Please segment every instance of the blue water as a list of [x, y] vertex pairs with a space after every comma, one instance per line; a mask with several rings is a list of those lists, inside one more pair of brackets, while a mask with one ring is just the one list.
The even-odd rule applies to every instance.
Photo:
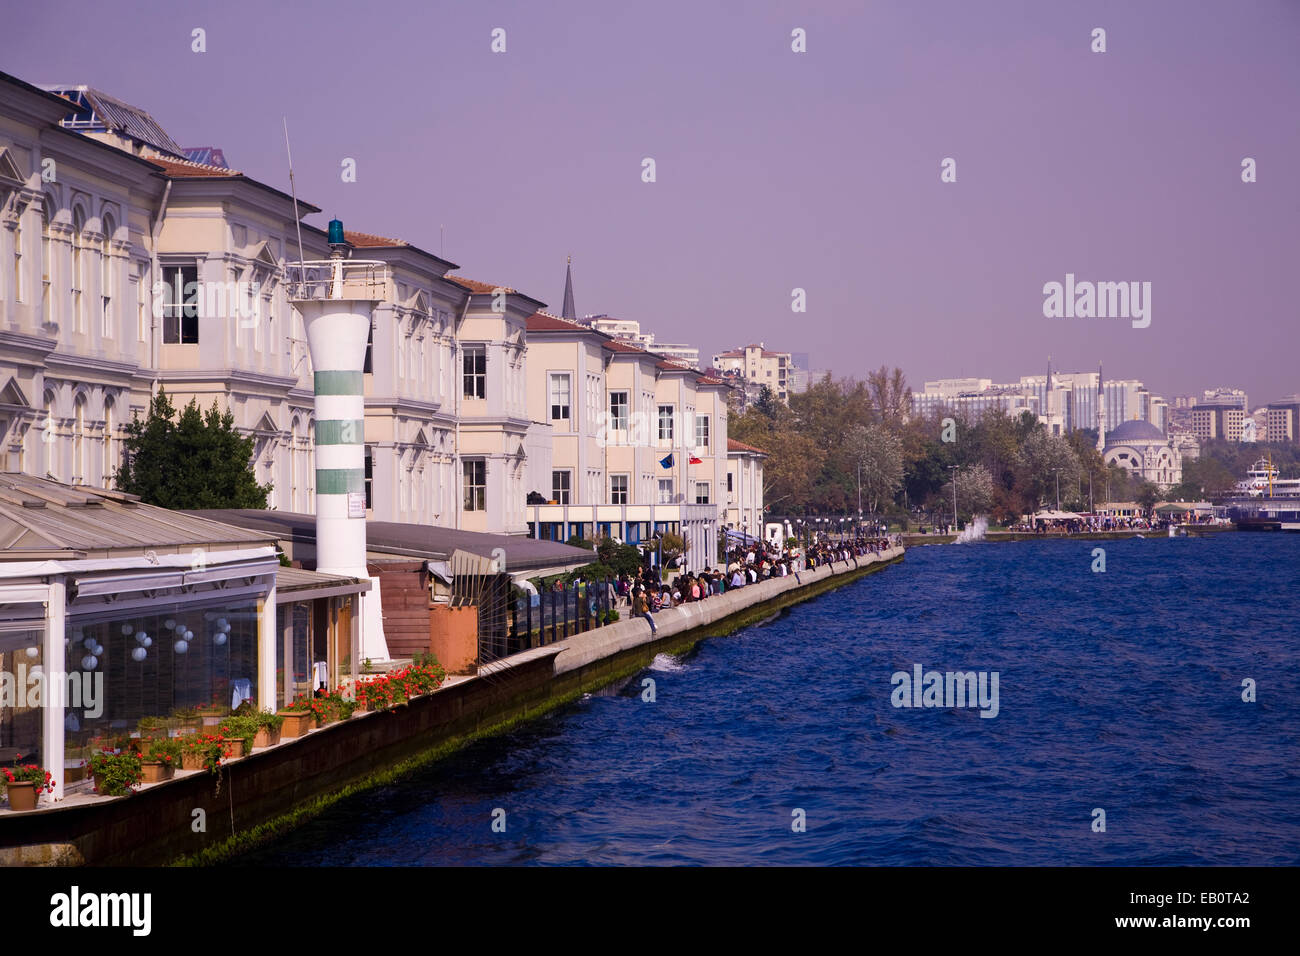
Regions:
[[[1154, 865], [1300, 863], [1300, 758], [1296, 666], [1300, 658], [1300, 535], [1237, 534], [1206, 538], [954, 545], [913, 548], [903, 562], [731, 636], [706, 640], [684, 659], [658, 658], [654, 667], [508, 735], [478, 743], [396, 785], [345, 801], [306, 826], [239, 862], [299, 865], [594, 864]], [[890, 675], [919, 663], [927, 669], [999, 672], [999, 713], [985, 719], [977, 708], [895, 708]], [[1091, 572], [1096, 546], [1106, 548], [1106, 573]], [[1242, 701], [1242, 678], [1256, 681], [1256, 703]], [[656, 702], [641, 700], [646, 678], [655, 681]], [[1106, 832], [1094, 832], [1094, 807], [1104, 809]], [[495, 809], [504, 811], [505, 833], [491, 829]], [[806, 832], [794, 832], [795, 809], [806, 814]]]

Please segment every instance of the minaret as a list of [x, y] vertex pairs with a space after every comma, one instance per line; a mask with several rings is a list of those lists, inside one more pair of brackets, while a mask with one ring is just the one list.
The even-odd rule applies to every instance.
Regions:
[[575, 321], [577, 319], [574, 301], [571, 268], [571, 256], [567, 257], [565, 285], [563, 299], [562, 318]]
[[[351, 246], [345, 241], [342, 223], [336, 219], [329, 222], [328, 237], [332, 257], [327, 262], [304, 262], [299, 265], [300, 282], [290, 298], [303, 316], [314, 376], [314, 432], [316, 535], [316, 570], [370, 580], [366, 564], [365, 442], [363, 367], [374, 306], [386, 296], [387, 268], [383, 262], [366, 262], [344, 258]], [[387, 661], [388, 653], [375, 589], [362, 597], [361, 656]]]
[[1105, 406], [1104, 383], [1102, 373], [1102, 366], [1099, 362], [1099, 375], [1097, 401], [1097, 417], [1098, 431], [1097, 450], [1100, 452], [1104, 451], [1105, 443]]

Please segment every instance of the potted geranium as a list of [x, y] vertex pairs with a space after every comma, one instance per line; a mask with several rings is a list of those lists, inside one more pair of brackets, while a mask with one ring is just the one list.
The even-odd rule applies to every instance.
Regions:
[[146, 784], [162, 782], [171, 779], [181, 761], [182, 748], [179, 739], [164, 737], [152, 739], [141, 761], [143, 780]]
[[94, 778], [94, 786], [97, 793], [110, 796], [120, 796], [133, 793], [136, 786], [141, 783], [143, 774], [139, 751], [127, 748], [117, 752], [110, 750], [103, 750], [92, 756], [89, 763], [90, 771]]
[[[16, 762], [13, 768], [3, 767], [10, 808], [15, 811], [28, 811], [36, 809], [39, 798], [42, 793], [53, 791], [54, 785], [50, 772], [35, 764], [20, 765]], [[21, 759], [21, 754], [16, 754], [15, 760]]]
[[219, 726], [220, 736], [229, 743], [232, 757], [242, 757], [251, 750], [253, 741], [259, 728], [259, 724], [255, 717], [240, 715], [233, 715], [224, 719]]
[[312, 698], [300, 695], [295, 698], [293, 702], [279, 712], [278, 716], [284, 718], [281, 730], [281, 736], [285, 738], [294, 738], [304, 736], [311, 727], [314, 715], [311, 709]]
[[186, 735], [181, 741], [182, 751], [182, 770], [207, 770], [214, 773], [219, 768], [223, 759], [228, 759], [231, 754], [230, 744], [219, 736], [207, 734]]
[[252, 744], [253, 748], [256, 749], [274, 746], [280, 742], [281, 730], [285, 720], [284, 716], [268, 711], [260, 711], [252, 715], [258, 726], [257, 732]]

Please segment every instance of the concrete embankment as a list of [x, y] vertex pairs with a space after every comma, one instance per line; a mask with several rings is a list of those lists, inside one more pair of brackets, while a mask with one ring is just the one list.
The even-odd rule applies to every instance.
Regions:
[[576, 699], [583, 693], [636, 673], [660, 653], [679, 651], [703, 639], [727, 633], [902, 559], [902, 546], [882, 554], [760, 583], [655, 614], [656, 634], [643, 619], [632, 618], [513, 656], [479, 672], [481, 676], [459, 681], [390, 710], [362, 714], [229, 763], [217, 776], [196, 770], [122, 798], [93, 797], [33, 812], [0, 814], [0, 865], [156, 865], [179, 861], [195, 863], [218, 862], [290, 829], [338, 800], [395, 779], [478, 738], [493, 735]]

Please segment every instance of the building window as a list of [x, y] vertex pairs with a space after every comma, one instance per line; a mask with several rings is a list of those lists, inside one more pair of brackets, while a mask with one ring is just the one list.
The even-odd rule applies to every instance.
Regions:
[[733, 492], [733, 480], [734, 476], [732, 472], [728, 472], [727, 477], [727, 489], [728, 493]]
[[112, 338], [112, 309], [114, 262], [111, 249], [112, 235], [116, 228], [112, 219], [106, 216], [103, 221], [104, 232], [101, 249], [101, 289], [102, 311], [102, 337]]
[[368, 447], [365, 449], [364, 462], [364, 481], [365, 503], [366, 509], [370, 510], [372, 506], [373, 462], [373, 458], [372, 449]]
[[695, 504], [710, 504], [710, 482], [696, 482]]
[[663, 504], [668, 504], [672, 503], [673, 495], [673, 479], [658, 479], [658, 503]]
[[47, 325], [52, 324], [52, 297], [50, 293], [53, 255], [53, 240], [50, 228], [54, 218], [54, 210], [47, 196], [42, 206], [42, 226], [41, 255], [42, 277], [42, 310], [43, 322]]
[[562, 505], [570, 503], [571, 487], [571, 473], [566, 470], [552, 471], [552, 501]]
[[482, 344], [463, 346], [463, 374], [464, 398], [486, 399], [486, 346]]
[[102, 487], [109, 487], [113, 480], [115, 468], [115, 460], [113, 444], [114, 438], [114, 402], [112, 398], [106, 398], [104, 406], [104, 446], [103, 479], [101, 483]]
[[368, 329], [368, 334], [365, 354], [363, 362], [363, 373], [373, 373], [373, 336], [374, 326], [372, 321]]
[[609, 412], [611, 429], [617, 431], [626, 431], [629, 426], [629, 393], [625, 391], [610, 392], [610, 407]]
[[610, 498], [611, 504], [622, 505], [628, 504], [629, 475], [610, 475]]
[[658, 440], [671, 443], [674, 439], [673, 428], [673, 415], [674, 407], [671, 405], [658, 405]]
[[163, 307], [163, 343], [168, 344], [198, 344], [198, 274], [197, 265], [189, 266], [168, 266], [163, 269], [164, 294], [166, 298]]
[[84, 269], [83, 234], [85, 222], [84, 214], [80, 208], [75, 208], [73, 216], [74, 235], [72, 242], [73, 259], [72, 268], [72, 285], [74, 328], [76, 332], [85, 332], [83, 291], [85, 279]]
[[147, 261], [141, 260], [137, 262], [136, 272], [138, 332], [139, 341], [144, 342], [149, 341], [151, 312], [149, 301], [149, 267]]
[[86, 482], [85, 434], [86, 429], [85, 414], [85, 399], [79, 396], [74, 404], [73, 461], [73, 471], [72, 480], [74, 484]]
[[552, 373], [549, 377], [549, 391], [550, 417], [552, 421], [558, 421], [571, 422], [571, 376], [566, 373]]
[[486, 511], [486, 460], [465, 460], [463, 464], [464, 478], [464, 511]]
[[697, 415], [695, 422], [695, 441], [696, 447], [708, 448], [710, 444], [710, 418], [706, 415]]
[[14, 301], [21, 304], [24, 300], [24, 291], [22, 261], [23, 252], [22, 247], [23, 238], [22, 233], [22, 213], [16, 217], [13, 233], [14, 253]]

